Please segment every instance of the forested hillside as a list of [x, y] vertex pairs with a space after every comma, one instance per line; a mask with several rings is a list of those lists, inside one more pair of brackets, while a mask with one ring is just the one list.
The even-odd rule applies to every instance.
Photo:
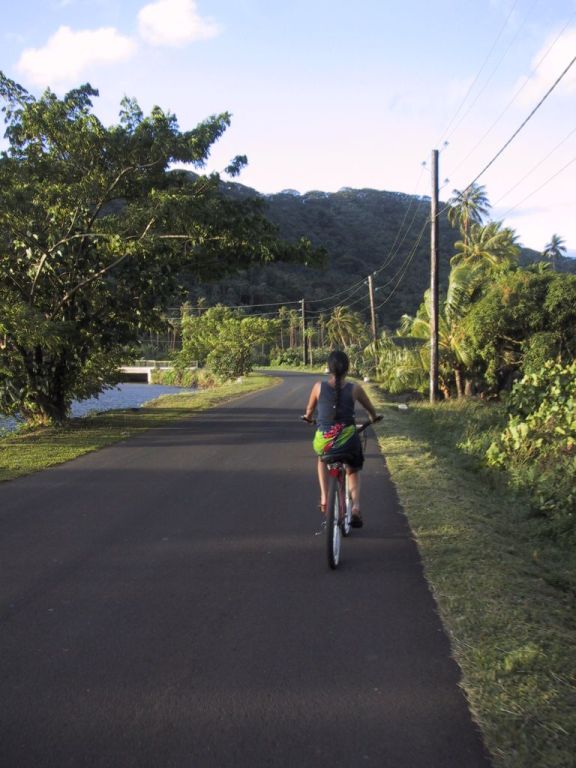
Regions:
[[[303, 237], [309, 238], [314, 246], [323, 246], [327, 252], [326, 265], [322, 268], [278, 264], [251, 268], [212, 284], [189, 284], [192, 302], [204, 297], [208, 306], [218, 302], [230, 305], [257, 305], [279, 302], [296, 302], [305, 297], [313, 311], [327, 310], [339, 303], [347, 304], [367, 317], [369, 306], [367, 286], [358, 285], [363, 278], [374, 272], [375, 300], [380, 327], [396, 328], [403, 313], [415, 314], [429, 283], [430, 240], [428, 221], [430, 210], [430, 198], [369, 189], [356, 190], [345, 188], [336, 193], [313, 191], [301, 195], [291, 190], [262, 197], [267, 217], [279, 227], [281, 236], [290, 241]], [[442, 288], [446, 286], [455, 241], [460, 238], [460, 233], [449, 225], [441, 203], [440, 234], [440, 280]], [[259, 192], [239, 184], [230, 183], [223, 186], [231, 196], [258, 196]], [[524, 251], [524, 261], [536, 260], [539, 256], [535, 251]], [[358, 291], [349, 296], [341, 292], [357, 284]]]

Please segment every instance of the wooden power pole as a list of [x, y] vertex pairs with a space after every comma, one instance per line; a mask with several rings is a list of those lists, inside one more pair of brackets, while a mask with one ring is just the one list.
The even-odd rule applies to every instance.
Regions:
[[373, 279], [372, 275], [368, 275], [368, 280], [369, 294], [370, 302], [371, 318], [371, 322], [372, 340], [376, 342], [377, 336], [377, 329], [376, 320], [375, 305], [374, 294]]
[[303, 360], [303, 364], [306, 366], [308, 362], [307, 348], [306, 331], [305, 301], [304, 297], [301, 301], [301, 332], [302, 338]]
[[439, 294], [438, 261], [438, 237], [439, 233], [438, 220], [438, 196], [439, 192], [438, 181], [438, 150], [432, 150], [432, 184], [431, 207], [431, 257], [430, 280], [430, 396], [430, 403], [436, 402], [438, 394], [438, 328], [439, 312], [438, 308]]

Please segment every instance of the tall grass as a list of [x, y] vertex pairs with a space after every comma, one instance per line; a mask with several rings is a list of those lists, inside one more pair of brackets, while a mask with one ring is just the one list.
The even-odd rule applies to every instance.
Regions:
[[387, 415], [377, 429], [379, 441], [421, 553], [426, 573], [463, 674], [462, 682], [473, 713], [481, 727], [497, 768], [569, 768], [575, 765], [576, 743], [576, 630], [574, 554], [562, 539], [557, 537], [546, 519], [534, 516], [530, 498], [510, 488], [505, 475], [486, 466], [484, 452], [506, 423], [503, 407], [476, 401], [436, 405], [416, 404], [404, 412], [388, 404], [375, 389], [371, 394]]

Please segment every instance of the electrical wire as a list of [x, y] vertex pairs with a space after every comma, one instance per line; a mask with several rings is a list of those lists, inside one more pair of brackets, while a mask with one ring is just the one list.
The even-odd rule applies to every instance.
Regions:
[[[508, 54], [523, 28], [539, 0], [535, 0], [525, 17], [523, 21], [519, 26], [515, 34], [498, 60], [495, 66], [490, 73], [484, 84], [458, 122], [452, 130], [447, 139], [455, 133], [470, 113], [481, 97], [492, 80], [495, 74], [500, 67], [503, 61]], [[485, 137], [483, 137], [473, 149], [470, 153], [471, 155], [477, 147], [481, 144]], [[462, 162], [470, 156], [468, 155]]]
[[429, 219], [422, 228], [411, 252], [408, 258], [406, 259], [404, 271], [400, 275], [395, 285], [386, 298], [375, 307], [376, 311], [386, 304], [390, 300], [397, 290], [400, 284], [404, 278], [421, 242], [423, 236], [430, 223], [430, 219]]
[[519, 202], [514, 206], [506, 211], [503, 217], [505, 217], [533, 196], [562, 173], [569, 167], [576, 162], [576, 156], [567, 163], [537, 188]]
[[508, 140], [466, 188], [466, 190], [470, 189], [484, 174], [503, 153], [512, 142], [531, 119], [563, 79], [576, 61], [576, 55], [573, 58], [560, 75], [521, 124]]
[[531, 71], [530, 74], [516, 91], [510, 100], [494, 121], [469, 152], [451, 172], [452, 175], [456, 173], [484, 141], [517, 99], [535, 74], [563, 35], [576, 15], [574, 12], [568, 20], [560, 32]]
[[[387, 282], [383, 285], [375, 287], [375, 292], [381, 291], [391, 285], [395, 282], [391, 295], [395, 292], [406, 273], [409, 265], [413, 259], [424, 234], [430, 223], [430, 219], [428, 216], [421, 229], [411, 250], [395, 272]], [[320, 311], [307, 311], [307, 316], [317, 316], [331, 311], [338, 306], [342, 306], [342, 301], [337, 304], [326, 308]], [[365, 294], [352, 301], [345, 302], [345, 305], [349, 308], [353, 307], [360, 303], [370, 298]], [[366, 287], [367, 279], [364, 279], [361, 284]], [[380, 306], [386, 303], [387, 298]]]
[[480, 77], [508, 24], [511, 17], [519, 1], [520, 0], [516, 0], [498, 33], [485, 59], [471, 84], [468, 89], [458, 109], [441, 135], [437, 145], [442, 144], [447, 137], [451, 135], [449, 132], [454, 122], [457, 118], [473, 89]]
[[[344, 305], [349, 307], [354, 306], [367, 299], [366, 294], [352, 300], [355, 295], [367, 285], [368, 275], [357, 282], [343, 290], [320, 298], [304, 299], [306, 307], [306, 317], [314, 317], [331, 311], [337, 306]], [[417, 216], [420, 210], [418, 205], [419, 199], [417, 194], [423, 172], [423, 166], [421, 166], [416, 184], [416, 192], [410, 196], [410, 201], [405, 211], [391, 248], [383, 263], [372, 272], [373, 277], [380, 274], [396, 257], [409, 234], [412, 230]], [[242, 309], [250, 311], [252, 317], [277, 316], [277, 311], [252, 312], [253, 309], [299, 305], [303, 301], [301, 300], [284, 301], [255, 304], [225, 305], [228, 309]], [[413, 252], [402, 263], [388, 282], [375, 290], [380, 290], [390, 285], [405, 268], [406, 264], [413, 258]], [[340, 299], [330, 307], [316, 310], [310, 309], [310, 305], [332, 302], [336, 299]], [[168, 312], [173, 313], [172, 320], [178, 319], [182, 310], [178, 307], [169, 307]], [[400, 238], [413, 205], [415, 209], [412, 217], [401, 238]], [[422, 237], [420, 233], [415, 248], [419, 243]]]
[[418, 199], [417, 193], [419, 188], [423, 173], [424, 167], [422, 163], [416, 185], [415, 192], [410, 198], [410, 201], [397, 232], [395, 239], [391, 247], [389, 255], [385, 260], [383, 264], [372, 273], [375, 276], [385, 269], [395, 258], [409, 233], [412, 229], [419, 209], [416, 207], [409, 225], [406, 230], [402, 239], [398, 242], [401, 233], [403, 229], [411, 209]]
[[504, 193], [494, 204], [495, 207], [512, 192], [524, 181], [530, 176], [548, 160], [561, 146], [567, 142], [570, 137], [576, 133], [576, 126], [568, 133], [566, 137], [559, 142], [550, 152], [529, 171], [513, 186]]

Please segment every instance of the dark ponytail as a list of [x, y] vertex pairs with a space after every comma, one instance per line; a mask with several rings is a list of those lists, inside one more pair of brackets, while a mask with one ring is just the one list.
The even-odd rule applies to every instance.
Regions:
[[341, 379], [347, 374], [349, 367], [349, 360], [346, 354], [341, 351], [335, 351], [330, 354], [327, 362], [329, 371], [335, 376], [335, 389], [334, 412], [334, 421], [337, 422], [339, 418], [339, 413], [341, 394]]

